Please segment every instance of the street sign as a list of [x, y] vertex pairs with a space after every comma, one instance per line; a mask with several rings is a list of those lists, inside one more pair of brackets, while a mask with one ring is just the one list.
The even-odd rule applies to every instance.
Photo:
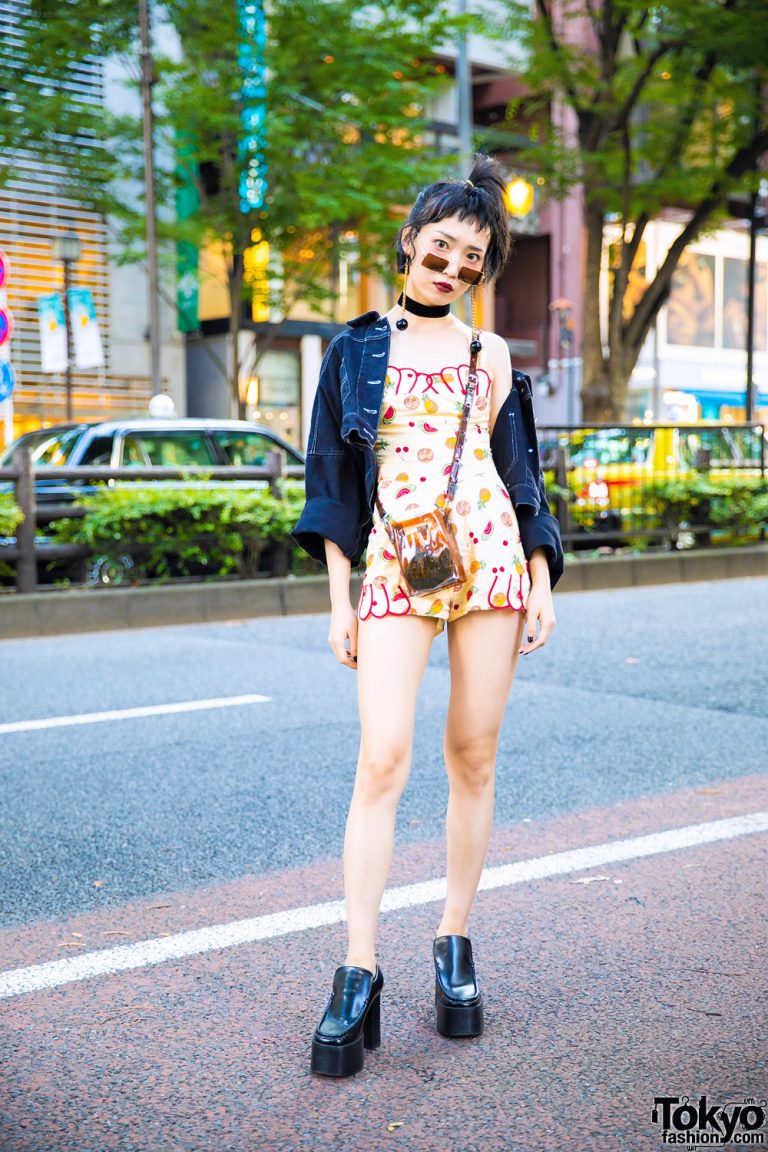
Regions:
[[263, 0], [238, 0], [237, 6], [239, 31], [238, 62], [242, 78], [240, 95], [241, 109], [241, 135], [238, 145], [238, 156], [241, 168], [239, 182], [240, 210], [245, 213], [262, 208], [265, 202], [267, 190], [267, 168], [265, 156], [266, 124], [266, 68], [265, 64], [266, 22]]
[[7, 306], [0, 306], [0, 348], [10, 340], [13, 330], [13, 316], [10, 310]]
[[10, 263], [8, 257], [4, 251], [0, 250], [0, 289], [5, 288], [10, 272]]
[[5, 402], [12, 394], [16, 383], [14, 367], [8, 362], [0, 362], [0, 402]]

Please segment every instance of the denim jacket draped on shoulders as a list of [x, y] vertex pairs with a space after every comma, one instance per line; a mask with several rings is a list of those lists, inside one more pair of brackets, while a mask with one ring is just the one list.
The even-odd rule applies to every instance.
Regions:
[[[309, 555], [327, 565], [324, 540], [333, 540], [354, 565], [358, 565], [366, 548], [372, 522], [378, 468], [375, 451], [389, 355], [391, 332], [388, 320], [373, 310], [348, 322], [346, 328], [334, 337], [324, 356], [312, 411], [305, 469], [306, 502], [291, 536]], [[530, 376], [513, 369], [513, 385], [497, 416], [491, 437], [491, 452], [495, 467], [513, 502], [526, 558], [539, 546], [545, 549], [553, 589], [563, 572], [563, 555], [558, 522], [550, 511], [540, 466]]]

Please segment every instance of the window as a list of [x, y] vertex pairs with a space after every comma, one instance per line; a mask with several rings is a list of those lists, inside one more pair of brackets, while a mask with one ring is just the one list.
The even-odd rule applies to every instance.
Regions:
[[[688, 248], [683, 253], [673, 275], [666, 310], [666, 341], [668, 345], [703, 349], [718, 348], [743, 351], [747, 343], [748, 263], [746, 259], [701, 252]], [[768, 346], [768, 264], [762, 260], [756, 262], [754, 348], [764, 352]]]
[[711, 467], [731, 467], [743, 461], [744, 454], [731, 430], [711, 428], [711, 429], [702, 428], [694, 430], [680, 430], [680, 450], [683, 463], [692, 468], [705, 470]]
[[570, 459], [573, 464], [592, 467], [616, 464], [643, 464], [647, 461], [651, 444], [651, 433], [647, 431], [636, 432], [620, 429], [610, 430], [586, 434], [580, 445], [573, 448], [570, 454]]
[[[233, 466], [252, 467], [266, 466], [268, 453], [283, 446], [264, 434], [255, 432], [213, 432], [214, 438], [224, 454], [228, 463]], [[287, 451], [287, 463], [301, 463], [301, 457]]]
[[93, 438], [86, 447], [78, 464], [82, 466], [109, 466], [111, 463], [113, 443], [113, 436], [98, 436]]
[[[38, 433], [30, 434], [24, 438], [21, 445], [30, 451], [33, 465], [37, 467], [61, 467], [67, 464], [75, 445], [83, 432], [83, 427], [76, 427], [63, 432], [55, 433], [42, 430]], [[11, 453], [10, 448], [16, 448], [12, 444], [3, 457], [3, 463], [10, 463]]]
[[702, 347], [713, 347], [715, 342], [715, 257], [685, 249], [673, 274], [667, 306], [667, 343], [675, 345]]
[[[136, 440], [144, 450], [150, 465], [166, 467], [212, 466], [216, 463], [211, 445], [204, 433], [182, 432], [174, 432], [140, 433], [126, 439], [125, 448], [128, 448], [129, 440]], [[124, 461], [129, 464], [135, 461]]]
[[149, 462], [139, 438], [135, 435], [129, 435], [124, 438], [122, 448], [122, 466], [127, 467], [135, 466], [142, 467], [148, 466]]

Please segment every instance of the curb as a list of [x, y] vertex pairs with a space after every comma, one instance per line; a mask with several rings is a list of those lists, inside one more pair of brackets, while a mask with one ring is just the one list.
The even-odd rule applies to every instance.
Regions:
[[[61, 635], [73, 633], [209, 622], [260, 617], [329, 612], [330, 606], [327, 574], [297, 577], [153, 587], [63, 591], [0, 596], [0, 639]], [[632, 557], [621, 556], [569, 561], [553, 594], [708, 580], [768, 576], [768, 543], [735, 548], [707, 549]], [[358, 598], [362, 577], [353, 570], [349, 589], [353, 603]]]

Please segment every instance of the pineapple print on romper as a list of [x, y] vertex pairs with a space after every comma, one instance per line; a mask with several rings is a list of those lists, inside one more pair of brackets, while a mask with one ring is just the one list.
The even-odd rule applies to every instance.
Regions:
[[[375, 505], [366, 554], [366, 566], [357, 609], [359, 620], [390, 615], [423, 615], [437, 620], [436, 635], [443, 631], [446, 623], [471, 611], [501, 609], [526, 610], [531, 579], [512, 502], [494, 464], [490, 447], [491, 376], [479, 368], [476, 394], [469, 415], [451, 518], [468, 577], [461, 586], [409, 597], [395, 553]], [[388, 365], [377, 443], [378, 488], [383, 508], [397, 520], [435, 506], [443, 507], [470, 366], [466, 364], [429, 373]]]

